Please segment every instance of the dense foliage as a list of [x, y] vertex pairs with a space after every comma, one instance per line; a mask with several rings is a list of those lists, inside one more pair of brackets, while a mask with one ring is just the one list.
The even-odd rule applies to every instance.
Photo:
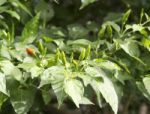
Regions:
[[[16, 0], [1, 0], [0, 3], [0, 105], [2, 114], [28, 114], [43, 114], [42, 109], [45, 105], [52, 104], [51, 102], [56, 96], [59, 108], [64, 102], [66, 103], [71, 100], [78, 108], [84, 104], [89, 105], [97, 105], [102, 108], [108, 103], [114, 114], [117, 114], [120, 103], [130, 101], [133, 97], [136, 101], [140, 95], [139, 99], [150, 100], [150, 35], [149, 37], [150, 29], [149, 23], [150, 19], [149, 14], [145, 13], [143, 8], [139, 16], [132, 14], [135, 12], [134, 8], [138, 7], [138, 2], [144, 4], [146, 11], [150, 8], [142, 0], [138, 0], [137, 4], [132, 4], [132, 2], [124, 0], [120, 3], [120, 1], [116, 1], [116, 4], [122, 4], [122, 8], [130, 7], [131, 8], [124, 13], [120, 12], [109, 12], [114, 8], [106, 9], [109, 5], [110, 1], [104, 2], [101, 6], [104, 12], [98, 12], [102, 9], [100, 7], [96, 13], [91, 10], [96, 11], [100, 3], [95, 0], [72, 0], [68, 1], [46, 0], [26, 0], [22, 1]], [[119, 6], [116, 10], [120, 10]], [[96, 100], [92, 99], [96, 96]], [[124, 114], [127, 114], [126, 109]], [[102, 16], [100, 19], [98, 15]]]

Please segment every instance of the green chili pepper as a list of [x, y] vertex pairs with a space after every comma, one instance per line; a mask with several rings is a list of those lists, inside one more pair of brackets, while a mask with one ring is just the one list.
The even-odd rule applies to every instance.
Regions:
[[86, 51], [85, 58], [86, 60], [88, 58], [91, 52], [91, 45], [88, 45], [88, 47]]
[[76, 60], [74, 60], [72, 61], [75, 66], [75, 67], [78, 71], [78, 64]]
[[41, 40], [40, 42], [39, 40], [38, 44], [39, 50], [43, 55], [46, 54], [46, 50], [43, 45]]
[[72, 51], [70, 58], [70, 62], [72, 62], [74, 58], [74, 53]]
[[62, 61], [65, 66], [67, 63], [66, 56], [64, 52], [62, 50]]
[[61, 54], [59, 49], [57, 47], [56, 54], [55, 61], [58, 62], [60, 58], [60, 56]]
[[85, 48], [83, 48], [79, 57], [79, 60], [83, 60], [85, 58], [85, 54], [86, 52]]
[[112, 38], [112, 28], [109, 24], [107, 27], [107, 31], [110, 38]]

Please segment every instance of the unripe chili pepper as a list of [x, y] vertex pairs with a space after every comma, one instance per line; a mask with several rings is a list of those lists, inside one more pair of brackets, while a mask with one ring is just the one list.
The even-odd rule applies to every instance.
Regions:
[[107, 26], [107, 31], [110, 38], [112, 38], [112, 29], [110, 25]]
[[78, 64], [76, 60], [74, 60], [72, 61], [75, 66], [75, 67], [78, 71]]
[[88, 45], [88, 47], [86, 51], [85, 58], [86, 59], [87, 59], [91, 52], [91, 45]]
[[39, 49], [42, 54], [44, 52], [44, 48], [41, 40], [40, 42], [39, 40], [38, 45]]
[[85, 58], [85, 54], [86, 52], [85, 48], [83, 48], [79, 57], [79, 60], [83, 60]]
[[67, 63], [66, 56], [64, 52], [62, 50], [62, 61], [65, 66]]
[[74, 53], [72, 51], [70, 58], [70, 62], [72, 62], [74, 58]]
[[100, 39], [104, 39], [103, 38], [105, 34], [106, 28], [107, 27], [103, 25], [99, 32], [98, 31], [98, 36]]
[[61, 54], [59, 49], [57, 48], [55, 60], [57, 63], [59, 60], [61, 55], [59, 54]]

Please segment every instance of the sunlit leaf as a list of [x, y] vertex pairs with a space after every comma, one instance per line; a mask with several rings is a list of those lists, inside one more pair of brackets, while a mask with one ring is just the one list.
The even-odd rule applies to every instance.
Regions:
[[4, 57], [8, 59], [12, 59], [11, 58], [9, 51], [9, 50], [6, 46], [2, 45], [0, 49], [0, 56]]
[[13, 1], [16, 2], [17, 5], [26, 12], [31, 16], [32, 16], [31, 12], [29, 10], [24, 4], [17, 0]]
[[150, 39], [143, 38], [141, 42], [142, 45], [150, 51]]
[[14, 17], [18, 20], [20, 20], [20, 17], [18, 13], [14, 11], [10, 10], [6, 10], [5, 12], [9, 14], [13, 17]]
[[80, 45], [87, 46], [92, 43], [88, 40], [84, 39], [77, 39], [79, 40], [69, 41], [66, 43], [69, 45]]
[[120, 66], [113, 62], [108, 60], [98, 59], [93, 60], [97, 63], [95, 65], [100, 67], [103, 68], [111, 70], [121, 70]]
[[4, 74], [0, 72], [0, 92], [8, 96], [9, 96], [6, 86], [6, 79]]
[[143, 77], [143, 82], [146, 89], [149, 94], [150, 94], [150, 85], [149, 87], [150, 83], [150, 77], [145, 77], [144, 79]]
[[37, 34], [38, 30], [38, 26], [40, 14], [39, 12], [37, 15], [26, 24], [24, 29], [23, 30], [22, 35], [21, 35], [23, 43], [28, 44], [33, 42], [37, 36], [38, 32]]
[[146, 98], [150, 100], [150, 95], [147, 91], [143, 83], [139, 81], [140, 82], [136, 82], [137, 86], [142, 93]]
[[0, 0], [0, 6], [7, 2], [7, 0]]
[[16, 113], [20, 114], [24, 114], [28, 112], [30, 109], [33, 103], [35, 95], [35, 88], [30, 87], [26, 89], [22, 89], [17, 87], [18, 88], [14, 88], [14, 90], [10, 91], [10, 100], [14, 109]]
[[82, 9], [88, 5], [96, 1], [97, 0], [81, 0], [82, 4], [80, 8], [81, 9]]
[[34, 63], [36, 62], [25, 62], [23, 63], [18, 65], [18, 67], [23, 69], [27, 72], [30, 72], [31, 74], [32, 79], [33, 78], [37, 77], [41, 74], [43, 74], [41, 73], [45, 70], [44, 69], [39, 67]]
[[64, 85], [65, 89], [65, 92], [71, 97], [73, 101], [76, 105], [78, 108], [80, 103], [80, 102], [82, 99], [84, 92], [84, 88], [81, 82], [77, 80], [73, 79], [69, 79], [65, 81], [65, 87]]
[[15, 66], [9, 61], [7, 60], [3, 61], [0, 62], [1, 69], [4, 73], [5, 75], [9, 76], [13, 76], [16, 80], [20, 81], [22, 78], [22, 72]]

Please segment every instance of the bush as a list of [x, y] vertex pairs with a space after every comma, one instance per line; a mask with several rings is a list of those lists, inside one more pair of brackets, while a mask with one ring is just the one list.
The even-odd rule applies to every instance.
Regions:
[[[149, 86], [150, 80], [150, 40], [149, 36], [150, 28], [149, 26], [150, 18], [148, 14], [144, 12], [144, 9], [141, 10], [140, 16], [134, 14], [136, 6], [132, 6], [132, 3], [125, 1], [116, 1], [112, 4], [121, 4], [116, 9], [111, 6], [109, 11], [107, 8], [111, 2], [109, 0], [101, 4], [101, 8], [98, 8], [101, 1], [91, 0], [85, 0], [77, 1], [73, 0], [69, 1], [43, 0], [23, 1], [11, 0], [9, 1], [3, 0], [0, 3], [0, 20], [1, 25], [0, 34], [0, 105], [2, 114], [16, 113], [19, 114], [46, 114], [44, 110], [46, 106], [53, 106], [56, 98], [57, 98], [57, 107], [61, 108], [64, 103], [74, 107], [74, 105], [82, 110], [87, 105], [91, 106], [95, 104], [97, 112], [101, 112], [100, 107], [107, 110], [111, 107], [111, 112], [115, 114], [120, 113], [126, 114], [131, 113], [131, 114], [138, 113], [137, 107], [142, 104], [142, 100], [146, 104], [150, 98], [150, 90]], [[126, 9], [124, 2], [130, 4], [130, 9], [124, 13], [118, 11], [122, 5]], [[122, 105], [124, 110], [119, 109]], [[144, 5], [147, 11], [148, 6]], [[118, 12], [114, 13], [114, 8]], [[139, 0], [138, 3], [143, 2]]]

